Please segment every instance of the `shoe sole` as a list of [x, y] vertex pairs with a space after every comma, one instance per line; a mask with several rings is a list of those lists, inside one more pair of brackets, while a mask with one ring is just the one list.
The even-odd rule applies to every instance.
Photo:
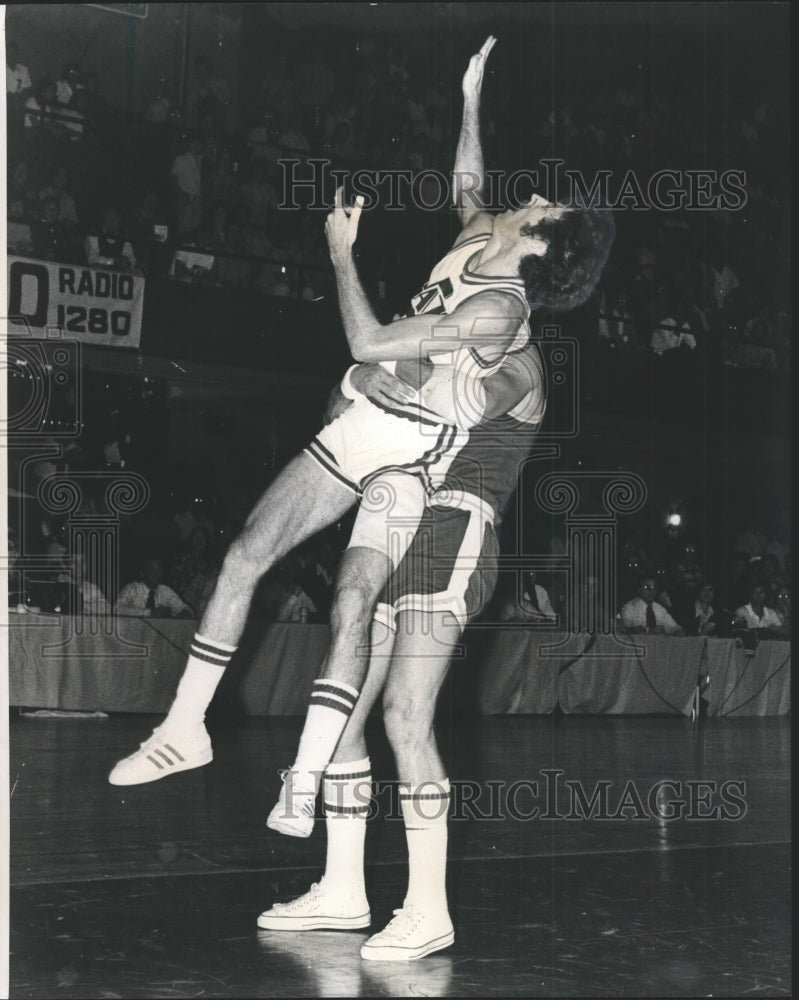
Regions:
[[400, 962], [420, 959], [430, 954], [448, 947], [454, 943], [454, 930], [415, 948], [405, 948], [394, 946], [369, 946], [368, 942], [361, 947], [361, 956], [364, 960], [375, 961], [387, 961]]
[[210, 749], [191, 761], [177, 762], [164, 768], [163, 772], [158, 772], [146, 777], [127, 778], [123, 776], [114, 778], [113, 770], [109, 776], [108, 780], [111, 785], [118, 786], [129, 786], [154, 782], [180, 772], [207, 765], [213, 760], [213, 751]]
[[369, 910], [365, 913], [350, 917], [325, 916], [309, 917], [271, 916], [263, 913], [257, 920], [257, 927], [267, 930], [295, 932], [330, 929], [334, 930], [361, 929], [369, 927], [371, 923], [371, 914]]
[[313, 830], [313, 824], [307, 830], [299, 828], [288, 819], [274, 818], [271, 815], [266, 822], [266, 826], [270, 829], [274, 831], [285, 835], [304, 839], [310, 837]]

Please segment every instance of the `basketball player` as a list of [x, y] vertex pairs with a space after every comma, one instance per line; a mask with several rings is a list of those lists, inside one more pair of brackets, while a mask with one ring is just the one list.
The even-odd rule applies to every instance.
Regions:
[[[425, 476], [455, 437], [458, 424], [449, 422], [462, 406], [451, 385], [463, 386], [475, 402], [462, 422], [474, 424], [487, 405], [481, 377], [520, 342], [520, 328], [526, 328], [528, 300], [551, 308], [569, 307], [585, 299], [595, 284], [610, 248], [605, 213], [569, 210], [535, 198], [523, 208], [493, 218], [463, 196], [459, 210], [465, 227], [451, 254], [469, 256], [460, 273], [448, 267], [450, 286], [438, 283], [438, 306], [452, 309], [441, 322], [423, 313], [382, 326], [376, 321], [358, 280], [352, 255], [361, 208], [346, 211], [340, 196], [328, 220], [327, 235], [338, 284], [345, 329], [354, 359], [409, 362], [418, 373], [410, 410], [391, 413], [356, 396], [353, 406], [319, 435], [311, 449], [294, 459], [255, 507], [241, 535], [232, 544], [192, 648], [192, 654], [167, 719], [137, 751], [116, 766], [108, 779], [114, 784], [139, 784], [206, 763], [213, 757], [203, 717], [241, 633], [257, 579], [292, 547], [340, 517], [355, 500], [353, 489], [368, 483], [373, 473], [397, 473], [400, 511], [421, 517]], [[367, 646], [369, 625], [377, 595], [405, 549], [388, 550], [385, 515], [379, 520], [362, 508], [338, 575], [336, 599], [331, 617], [331, 645], [320, 679], [316, 682], [293, 773], [292, 806], [304, 795], [303, 816], [289, 815], [284, 795], [269, 818], [270, 827], [302, 837], [310, 833], [317, 783], [332, 755], [358, 696], [367, 663], [353, 651]], [[379, 462], [365, 424], [383, 420], [383, 452], [393, 444], [385, 429], [386, 418], [400, 419], [405, 430], [411, 413], [417, 413], [425, 448], [414, 465], [412, 479], [393, 458], [388, 469], [363, 467], [362, 454], [371, 452]], [[482, 177], [478, 112], [483, 63], [494, 42], [491, 38], [473, 59], [464, 78], [464, 120], [455, 171], [465, 176]], [[423, 422], [430, 414], [441, 417], [436, 406], [447, 411], [439, 429], [434, 420], [434, 448]], [[450, 452], [436, 479], [427, 475], [428, 485], [436, 486], [457, 452]], [[347, 420], [352, 439], [336, 435]], [[349, 416], [350, 412], [364, 415], [364, 427]], [[433, 299], [429, 296], [418, 304], [425, 309]]]
[[[357, 703], [347, 723], [322, 783], [327, 836], [326, 873], [307, 893], [286, 904], [277, 903], [258, 918], [258, 927], [273, 931], [368, 928], [372, 917], [365, 888], [364, 843], [371, 796], [371, 769], [364, 732], [368, 715], [382, 691], [385, 729], [395, 757], [408, 853], [409, 880], [404, 901], [387, 928], [365, 941], [360, 953], [365, 960], [404, 961], [418, 959], [452, 945], [454, 936], [445, 887], [450, 784], [436, 745], [433, 723], [436, 703], [455, 647], [468, 620], [480, 612], [490, 598], [496, 582], [499, 527], [502, 515], [515, 486], [520, 465], [530, 450], [543, 413], [543, 384], [538, 366], [515, 356], [492, 383], [493, 408], [512, 412], [531, 392], [535, 403], [516, 416], [489, 417], [474, 433], [451, 465], [444, 488], [431, 500], [428, 513], [380, 600], [372, 633], [371, 660]], [[390, 391], [390, 383], [362, 366], [352, 380], [366, 391], [378, 381], [382, 391]]]

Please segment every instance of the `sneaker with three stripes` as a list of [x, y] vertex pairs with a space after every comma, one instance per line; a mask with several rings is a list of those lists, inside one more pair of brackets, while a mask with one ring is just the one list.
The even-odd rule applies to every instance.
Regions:
[[192, 731], [171, 730], [162, 724], [135, 752], [117, 763], [109, 775], [108, 781], [113, 785], [124, 786], [152, 782], [179, 772], [202, 766], [212, 761], [213, 753], [210, 738], [204, 725]]
[[314, 826], [317, 794], [318, 776], [308, 772], [289, 770], [281, 771], [282, 786], [278, 801], [271, 811], [266, 822], [267, 827], [285, 835], [303, 838], [310, 837]]

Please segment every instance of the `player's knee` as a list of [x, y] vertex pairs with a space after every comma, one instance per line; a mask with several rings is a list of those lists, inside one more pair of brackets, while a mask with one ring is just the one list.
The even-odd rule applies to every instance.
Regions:
[[365, 580], [350, 579], [338, 582], [335, 589], [333, 602], [330, 614], [330, 623], [333, 632], [356, 625], [360, 625], [366, 628], [370, 622], [378, 596], [375, 587]]
[[411, 751], [415, 748], [425, 747], [433, 737], [433, 727], [428, 708], [419, 706], [410, 698], [404, 698], [387, 692], [383, 701], [384, 726], [388, 740], [394, 752]]
[[245, 535], [239, 535], [230, 545], [224, 559], [220, 572], [220, 581], [227, 583], [235, 588], [254, 587], [260, 577], [266, 569], [261, 560], [255, 558], [252, 547]]

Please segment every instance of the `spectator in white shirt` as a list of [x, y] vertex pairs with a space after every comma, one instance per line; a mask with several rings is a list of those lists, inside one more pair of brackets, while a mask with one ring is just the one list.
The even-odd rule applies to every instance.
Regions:
[[652, 634], [685, 635], [684, 630], [672, 617], [664, 607], [654, 600], [656, 592], [656, 581], [651, 577], [643, 577], [639, 585], [638, 596], [622, 606], [621, 613], [622, 624], [628, 633], [645, 633]]
[[32, 88], [32, 83], [28, 68], [18, 61], [19, 49], [17, 44], [9, 40], [6, 45], [6, 68], [7, 94], [21, 95]]
[[777, 612], [765, 605], [765, 588], [761, 583], [756, 583], [751, 587], [749, 603], [736, 609], [735, 614], [736, 624], [753, 630], [768, 629], [781, 629], [782, 622]]
[[74, 615], [82, 614], [87, 616], [104, 615], [109, 612], [109, 606], [103, 591], [94, 583], [87, 578], [87, 569], [85, 556], [81, 553], [75, 553], [72, 558], [69, 572], [59, 575], [57, 581], [69, 585], [72, 592], [66, 599], [66, 606], [70, 613]]
[[193, 611], [172, 589], [162, 583], [163, 575], [163, 566], [160, 558], [151, 558], [142, 567], [142, 580], [129, 583], [122, 589], [115, 607], [115, 613], [119, 615], [155, 618], [193, 618]]
[[83, 89], [83, 85], [80, 81], [80, 71], [76, 63], [71, 63], [66, 65], [61, 76], [56, 82], [56, 95], [58, 103], [63, 106], [68, 106], [72, 100], [73, 96], [79, 89]]

